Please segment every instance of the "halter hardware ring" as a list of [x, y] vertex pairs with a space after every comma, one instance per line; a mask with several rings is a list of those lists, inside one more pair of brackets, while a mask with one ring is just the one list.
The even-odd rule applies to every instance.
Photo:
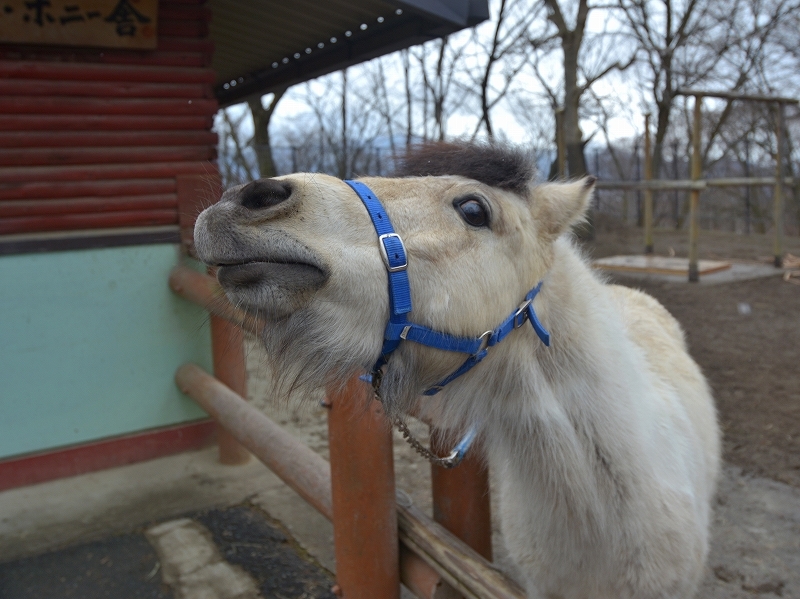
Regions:
[[473, 355], [477, 355], [486, 349], [487, 349], [489, 343], [491, 339], [491, 337], [494, 332], [493, 330], [488, 330], [482, 334], [479, 338], [481, 340], [481, 344]]
[[441, 458], [440, 466], [446, 469], [450, 469], [455, 467], [460, 464], [464, 456], [457, 450], [453, 450], [447, 457]]
[[[403, 239], [396, 233], [387, 233], [379, 236], [379, 248], [384, 262], [387, 269], [390, 273], [406, 270], [408, 265], [407, 254]], [[389, 252], [386, 241], [395, 237], [400, 244], [402, 251], [402, 256], [404, 260], [403, 264], [392, 266], [389, 256]]]
[[526, 311], [528, 307], [532, 302], [532, 299], [527, 299], [520, 304], [517, 311], [514, 316], [513, 323], [514, 329], [520, 328], [525, 322]]

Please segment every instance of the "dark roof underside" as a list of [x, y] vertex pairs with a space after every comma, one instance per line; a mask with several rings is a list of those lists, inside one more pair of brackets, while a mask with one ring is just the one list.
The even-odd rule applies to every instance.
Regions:
[[237, 0], [210, 0], [212, 12], [211, 35], [215, 43], [213, 66], [217, 74], [216, 95], [223, 106], [241, 101], [250, 95], [267, 93], [271, 90], [311, 79], [375, 57], [446, 35], [478, 23], [489, 17], [488, 0], [263, 0], [244, 2]]

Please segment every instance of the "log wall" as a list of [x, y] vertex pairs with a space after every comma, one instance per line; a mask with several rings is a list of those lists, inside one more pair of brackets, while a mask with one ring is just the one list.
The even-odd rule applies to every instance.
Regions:
[[164, 0], [159, 3], [158, 47], [150, 51], [0, 44], [0, 235], [178, 224], [177, 176], [190, 174], [209, 176], [209, 197], [216, 193], [216, 134], [211, 132], [213, 118], [218, 106], [211, 89], [216, 77], [210, 67], [214, 43], [209, 38], [210, 11], [201, 0]]

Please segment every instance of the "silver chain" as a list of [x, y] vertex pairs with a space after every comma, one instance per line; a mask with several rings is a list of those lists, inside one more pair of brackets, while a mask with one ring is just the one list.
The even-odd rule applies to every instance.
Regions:
[[427, 459], [432, 464], [448, 469], [455, 467], [461, 460], [457, 460], [457, 452], [452, 453], [446, 457], [440, 457], [435, 454], [416, 439], [406, 424], [398, 418], [393, 422], [406, 442], [420, 455]]
[[[399, 418], [395, 418], [394, 424], [402, 435], [404, 440], [420, 455], [426, 459], [432, 464], [447, 469], [455, 468], [463, 459], [455, 449], [450, 455], [443, 457], [438, 456], [416, 439], [406, 424]], [[382, 398], [379, 391], [382, 380], [382, 371], [372, 372], [372, 385], [375, 399], [383, 404]]]

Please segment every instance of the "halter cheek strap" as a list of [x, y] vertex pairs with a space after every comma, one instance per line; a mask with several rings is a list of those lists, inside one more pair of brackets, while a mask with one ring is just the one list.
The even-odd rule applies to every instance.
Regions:
[[409, 321], [407, 316], [412, 310], [410, 285], [407, 273], [408, 259], [402, 239], [394, 230], [390, 220], [377, 196], [362, 182], [351, 180], [345, 180], [364, 203], [379, 237], [379, 246], [388, 274], [388, 288], [390, 300], [390, 312], [380, 356], [373, 367], [369, 377], [375, 388], [379, 387], [381, 369], [387, 362], [391, 353], [404, 341], [411, 341], [441, 350], [463, 353], [470, 355], [461, 366], [441, 381], [424, 392], [424, 395], [435, 395], [445, 386], [468, 371], [485, 358], [489, 349], [501, 341], [511, 332], [529, 321], [537, 335], [547, 347], [550, 342], [550, 335], [540, 322], [533, 308], [533, 301], [541, 288], [541, 281], [530, 291], [517, 309], [513, 312], [496, 328], [476, 338], [471, 338], [452, 336]]

